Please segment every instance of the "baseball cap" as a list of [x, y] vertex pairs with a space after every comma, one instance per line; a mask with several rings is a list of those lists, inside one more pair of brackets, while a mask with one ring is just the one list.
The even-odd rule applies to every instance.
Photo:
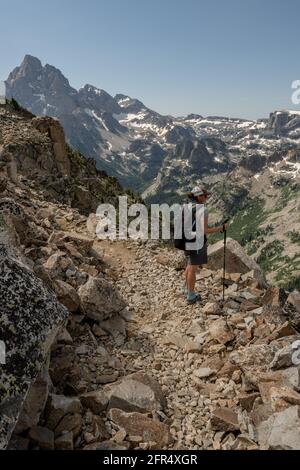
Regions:
[[197, 196], [206, 195], [210, 195], [211, 193], [207, 191], [204, 187], [198, 186], [197, 186], [193, 188], [191, 192], [193, 195], [197, 197]]

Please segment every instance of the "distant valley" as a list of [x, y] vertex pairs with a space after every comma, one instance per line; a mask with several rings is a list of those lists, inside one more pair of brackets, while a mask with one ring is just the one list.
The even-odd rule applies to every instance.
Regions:
[[298, 260], [300, 256], [300, 111], [273, 111], [268, 118], [253, 121], [243, 119], [193, 114], [183, 117], [164, 116], [150, 109], [139, 100], [122, 94], [112, 96], [103, 90], [88, 84], [77, 90], [71, 87], [66, 77], [55, 67], [48, 65], [43, 66], [38, 58], [27, 55], [20, 66], [13, 70], [6, 81], [8, 95], [35, 114], [57, 117], [63, 125], [69, 144], [84, 155], [95, 159], [98, 168], [117, 178], [123, 186], [140, 193], [148, 203], [182, 201], [190, 187], [200, 182], [208, 186], [213, 192], [210, 208], [211, 222], [222, 220], [224, 213], [231, 216], [230, 234], [240, 241], [251, 255], [259, 261], [272, 281], [285, 286], [298, 286], [300, 282], [300, 271]]

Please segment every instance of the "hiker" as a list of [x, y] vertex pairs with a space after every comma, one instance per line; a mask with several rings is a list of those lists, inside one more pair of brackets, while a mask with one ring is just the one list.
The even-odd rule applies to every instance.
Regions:
[[[226, 229], [228, 224], [211, 228], [208, 227], [208, 211], [206, 207], [204, 209], [204, 243], [202, 248], [193, 250], [184, 250], [187, 263], [185, 273], [185, 283], [187, 298], [187, 303], [192, 304], [201, 300], [201, 296], [194, 291], [195, 287], [197, 266], [201, 266], [206, 265], [208, 261], [207, 248], [207, 239], [206, 235], [208, 234], [221, 232], [222, 234]], [[195, 209], [197, 204], [205, 204], [210, 195], [210, 193], [203, 187], [196, 186], [188, 195], [188, 198], [195, 204]]]

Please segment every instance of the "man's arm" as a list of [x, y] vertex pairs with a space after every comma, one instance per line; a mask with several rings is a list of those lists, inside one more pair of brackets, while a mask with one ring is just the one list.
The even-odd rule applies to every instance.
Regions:
[[221, 226], [213, 227], [212, 228], [208, 227], [208, 219], [209, 218], [205, 217], [204, 222], [204, 233], [207, 234], [218, 233], [222, 232], [226, 229], [228, 224], [225, 224]]

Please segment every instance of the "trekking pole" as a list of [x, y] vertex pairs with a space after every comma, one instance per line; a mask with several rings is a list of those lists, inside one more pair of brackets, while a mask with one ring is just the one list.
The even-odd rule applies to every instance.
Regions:
[[224, 231], [224, 245], [223, 262], [223, 269], [222, 286], [222, 299], [224, 303], [225, 297], [225, 278], [226, 260], [226, 238], [227, 234], [226, 233], [226, 228]]
[[226, 219], [223, 224], [224, 241], [224, 245], [223, 262], [223, 268], [222, 287], [222, 299], [224, 303], [225, 297], [225, 280], [226, 262], [226, 242], [227, 236], [226, 225], [225, 225], [228, 221], [230, 219]]

